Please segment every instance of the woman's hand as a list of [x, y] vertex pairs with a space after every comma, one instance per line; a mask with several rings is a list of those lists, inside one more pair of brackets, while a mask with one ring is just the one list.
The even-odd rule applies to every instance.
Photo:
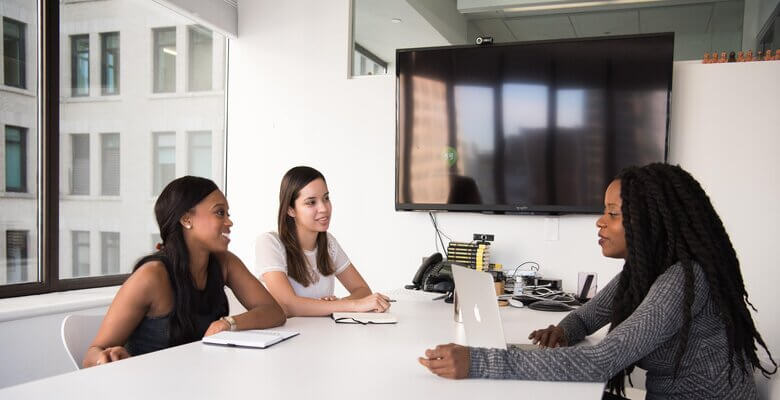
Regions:
[[446, 345], [439, 345], [434, 349], [428, 349], [425, 353], [426, 358], [421, 357], [417, 359], [421, 364], [429, 369], [433, 373], [441, 377], [452, 379], [463, 379], [468, 377], [470, 365], [470, 357], [469, 348], [451, 343]]
[[532, 339], [533, 344], [538, 344], [543, 347], [548, 347], [552, 348], [557, 347], [566, 347], [568, 344], [563, 329], [553, 325], [546, 327], [548, 328], [533, 331], [527, 338]]
[[122, 360], [131, 356], [123, 346], [115, 346], [104, 349], [100, 352], [95, 362], [95, 365], [98, 365], [112, 362]]
[[320, 298], [322, 299], [320, 300], [329, 301], [334, 301], [339, 299], [338, 297], [334, 296], [325, 296]]
[[379, 293], [374, 293], [370, 295], [360, 299], [356, 300], [356, 309], [353, 311], [360, 312], [386, 312], [390, 307], [389, 298]]
[[229, 331], [231, 326], [225, 321], [220, 319], [211, 323], [209, 327], [203, 336], [209, 336], [218, 333], [222, 331]]

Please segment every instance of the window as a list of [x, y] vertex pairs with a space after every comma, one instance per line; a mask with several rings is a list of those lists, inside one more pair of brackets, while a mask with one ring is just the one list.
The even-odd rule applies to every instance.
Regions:
[[189, 50], [188, 87], [190, 91], [203, 91], [212, 89], [212, 32], [204, 27], [195, 25], [188, 27], [189, 39]]
[[175, 132], [156, 132], [154, 136], [154, 194], [158, 195], [167, 184], [175, 178], [175, 168], [176, 164], [175, 159]]
[[73, 97], [89, 95], [89, 35], [73, 35], [71, 39], [71, 94]]
[[176, 88], [176, 27], [168, 28], [157, 28], [153, 30], [154, 40], [154, 93], [175, 92]]
[[120, 232], [101, 232], [101, 272], [103, 275], [118, 274], [120, 271]]
[[[0, 51], [0, 165], [0, 222], [0, 269], [0, 298], [121, 284], [137, 260], [155, 250], [150, 237], [155, 232], [153, 192], [188, 170], [191, 162], [195, 170], [208, 172], [220, 187], [224, 186], [225, 98], [227, 38], [213, 31], [208, 38], [201, 29], [192, 34], [193, 85], [189, 85], [190, 35], [187, 27], [196, 23], [152, 1], [129, 11], [124, 1], [65, 1], [41, 3], [36, 0], [0, 0], [0, 30], [4, 41]], [[182, 92], [211, 85], [196, 96], [149, 96], [154, 92]], [[206, 137], [196, 135], [190, 143], [188, 131], [210, 132], [211, 154], [204, 154]], [[211, 73], [201, 73], [200, 59], [211, 48]], [[39, 37], [39, 21], [46, 21], [47, 36]], [[44, 141], [39, 121], [47, 126], [46, 135], [56, 135]], [[177, 60], [176, 53], [183, 49], [185, 57]], [[191, 143], [195, 156], [187, 155]]]
[[105, 133], [101, 135], [101, 195], [119, 196], [120, 192], [120, 138], [118, 133]]
[[188, 174], [207, 178], [211, 179], [211, 154], [212, 150], [211, 141], [211, 132], [207, 131], [188, 132]]
[[120, 52], [119, 32], [110, 32], [108, 33], [101, 33], [100, 37], [101, 41], [101, 88], [103, 95], [114, 95], [119, 94], [119, 78], [120, 64], [119, 62]]
[[27, 272], [28, 266], [28, 241], [29, 231], [8, 230], [6, 233], [6, 283], [19, 283], [28, 281], [28, 276]]
[[21, 88], [26, 88], [26, 73], [25, 50], [26, 43], [25, 36], [26, 24], [9, 18], [3, 17], [3, 40], [4, 62], [4, 81], [5, 85]]
[[369, 75], [386, 74], [387, 72], [388, 63], [384, 61], [364, 47], [357, 43], [354, 43], [353, 64], [353, 75]]
[[90, 236], [88, 231], [72, 231], [72, 256], [73, 260], [72, 265], [72, 277], [81, 277], [88, 276], [90, 272]]
[[71, 189], [71, 194], [76, 195], [88, 195], [90, 184], [90, 161], [89, 134], [71, 134], [72, 150], [72, 166]]
[[8, 125], [5, 126], [5, 190], [9, 192], [27, 192], [27, 187], [26, 183], [27, 177], [27, 144], [26, 146], [27, 129]]

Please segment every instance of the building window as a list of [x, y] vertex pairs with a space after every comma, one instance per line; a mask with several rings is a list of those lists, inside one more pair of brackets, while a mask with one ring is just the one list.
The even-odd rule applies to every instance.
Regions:
[[175, 167], [176, 163], [175, 156], [175, 132], [156, 132], [154, 135], [154, 194], [158, 195], [167, 184], [175, 178]]
[[79, 277], [88, 276], [90, 272], [90, 236], [88, 231], [72, 231], [72, 257], [73, 261], [72, 266], [72, 277]]
[[120, 49], [119, 32], [110, 32], [108, 33], [101, 33], [101, 86], [103, 95], [114, 95], [119, 94], [120, 58]]
[[194, 25], [188, 27], [189, 40], [188, 87], [190, 91], [203, 91], [212, 89], [212, 51], [213, 47], [212, 40], [212, 32], [201, 26]]
[[176, 47], [176, 27], [171, 27], [167, 28], [157, 28], [153, 30], [154, 42], [154, 93], [175, 92], [176, 88], [176, 58], [177, 54]]
[[118, 133], [105, 133], [101, 135], [101, 195], [118, 196], [120, 192], [120, 137]]
[[120, 232], [101, 232], [101, 272], [103, 275], [114, 274], [118, 274], [120, 271]]
[[71, 93], [73, 97], [89, 95], [89, 35], [75, 35], [71, 36]]
[[72, 163], [71, 186], [71, 194], [76, 195], [88, 195], [90, 184], [90, 157], [89, 134], [71, 134], [72, 150]]
[[5, 125], [5, 190], [8, 192], [26, 192], [27, 168], [27, 128]]
[[388, 63], [384, 61], [364, 47], [357, 43], [354, 43], [353, 63], [353, 75], [371, 75], [386, 74], [387, 72]]
[[28, 279], [27, 273], [28, 263], [28, 241], [29, 231], [8, 230], [6, 233], [6, 283], [15, 283], [26, 282]]
[[188, 174], [207, 178], [211, 179], [211, 164], [212, 156], [211, 135], [211, 131], [197, 131], [188, 133]]
[[26, 42], [25, 38], [26, 24], [9, 18], [3, 17], [3, 40], [4, 62], [4, 81], [5, 85], [21, 88], [26, 88], [26, 73], [25, 50]]

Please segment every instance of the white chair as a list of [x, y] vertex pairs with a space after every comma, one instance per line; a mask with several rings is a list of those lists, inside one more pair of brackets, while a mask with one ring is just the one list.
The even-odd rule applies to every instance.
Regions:
[[96, 335], [102, 321], [103, 315], [74, 315], [65, 316], [61, 326], [61, 336], [65, 349], [71, 360], [76, 370], [81, 369], [84, 356], [90, 344]]

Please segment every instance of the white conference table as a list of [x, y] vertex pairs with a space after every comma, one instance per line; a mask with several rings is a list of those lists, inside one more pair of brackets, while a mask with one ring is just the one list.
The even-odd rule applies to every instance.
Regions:
[[[398, 317], [399, 323], [392, 325], [335, 324], [331, 318], [290, 318], [282, 329], [299, 331], [300, 335], [266, 349], [250, 349], [206, 345], [196, 342], [137, 357], [6, 388], [0, 391], [0, 399], [95, 399], [100, 398], [123, 399], [236, 399], [253, 398], [276, 399], [398, 399], [551, 398], [601, 399], [604, 383], [481, 380], [449, 380], [433, 375], [416, 361], [426, 349], [442, 343], [465, 343], [462, 325], [453, 321], [453, 306], [410, 291], [399, 290], [390, 294], [397, 300], [389, 310]], [[530, 331], [559, 321], [565, 314], [502, 307], [501, 312], [506, 337], [509, 342], [524, 343]]]

